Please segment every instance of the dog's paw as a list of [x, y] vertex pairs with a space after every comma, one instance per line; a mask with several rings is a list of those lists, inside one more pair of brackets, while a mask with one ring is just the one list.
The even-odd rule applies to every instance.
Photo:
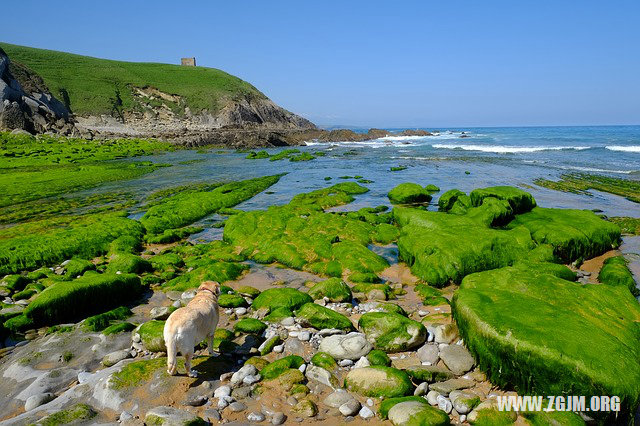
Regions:
[[193, 378], [197, 378], [198, 376], [198, 372], [192, 369], [188, 371], [188, 376]]

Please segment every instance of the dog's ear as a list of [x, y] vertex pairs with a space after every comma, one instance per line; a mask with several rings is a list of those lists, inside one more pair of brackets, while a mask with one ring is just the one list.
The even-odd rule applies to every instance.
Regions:
[[203, 288], [208, 290], [214, 293], [216, 296], [220, 294], [220, 285], [218, 282], [212, 281], [204, 281], [200, 286], [201, 290]]
[[221, 285], [217, 282], [213, 282], [213, 291], [216, 296], [219, 296], [221, 291], [220, 286]]

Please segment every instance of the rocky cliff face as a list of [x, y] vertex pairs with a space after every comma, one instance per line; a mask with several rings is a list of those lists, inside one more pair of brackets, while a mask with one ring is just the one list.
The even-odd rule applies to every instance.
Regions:
[[0, 47], [0, 129], [13, 130], [24, 130], [34, 133], [54, 132], [69, 135], [75, 133], [75, 128], [71, 120], [69, 112], [62, 102], [52, 96], [41, 78], [26, 67], [16, 63], [12, 63], [4, 51]]

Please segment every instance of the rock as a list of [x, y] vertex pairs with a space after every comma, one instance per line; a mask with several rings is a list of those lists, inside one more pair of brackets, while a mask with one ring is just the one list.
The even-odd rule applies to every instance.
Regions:
[[361, 418], [366, 419], [372, 418], [375, 414], [370, 408], [366, 406], [362, 406], [358, 414]]
[[210, 422], [213, 421], [220, 421], [222, 418], [220, 412], [216, 409], [206, 409], [203, 414]]
[[219, 387], [214, 391], [214, 397], [219, 398], [229, 396], [231, 395], [231, 387], [229, 386], [224, 385]]
[[371, 364], [368, 358], [366, 357], [362, 357], [354, 364], [353, 368], [362, 368], [370, 366]]
[[282, 320], [281, 320], [280, 324], [284, 326], [291, 326], [295, 325], [295, 321], [294, 317], [287, 317]]
[[306, 303], [296, 313], [296, 318], [301, 321], [302, 324], [318, 329], [334, 328], [348, 331], [353, 330], [354, 327], [349, 318], [341, 314], [323, 306], [313, 303]]
[[360, 410], [361, 408], [361, 404], [355, 399], [351, 399], [340, 406], [339, 409], [340, 413], [344, 416], [353, 416], [357, 414]]
[[321, 299], [326, 297], [331, 302], [351, 302], [352, 296], [350, 287], [340, 278], [330, 278], [330, 279], [317, 283], [310, 288], [308, 294], [314, 299]]
[[438, 397], [442, 395], [438, 392], [434, 390], [430, 390], [426, 395], [426, 399], [429, 404], [432, 405], [438, 405]]
[[428, 383], [426, 382], [422, 382], [424, 383], [420, 383], [416, 388], [414, 392], [414, 396], [420, 396], [425, 395], [428, 391]]
[[475, 394], [471, 392], [467, 391], [460, 391], [457, 390], [450, 392], [449, 397], [453, 404], [453, 408], [460, 414], [465, 414], [469, 413], [472, 409], [480, 403], [479, 397]]
[[338, 362], [338, 365], [341, 367], [348, 367], [354, 365], [354, 363], [352, 360], [348, 359], [343, 359]]
[[389, 420], [396, 426], [410, 426], [417, 425], [444, 426], [450, 424], [449, 416], [444, 412], [429, 405], [415, 400], [410, 400], [396, 404], [389, 410], [388, 415]]
[[[163, 335], [163, 332], [165, 321], [152, 320], [142, 324], [138, 327], [137, 332], [140, 336], [142, 343], [147, 350], [151, 352], [166, 352], [166, 348]], [[135, 329], [133, 333], [136, 333]]]
[[272, 416], [271, 423], [273, 425], [279, 425], [283, 424], [286, 420], [287, 419], [286, 415], [282, 412], [277, 412]]
[[453, 408], [453, 406], [450, 400], [442, 395], [437, 396], [437, 404], [439, 409], [447, 413], [447, 414], [450, 413]]
[[273, 352], [278, 353], [282, 353], [284, 350], [284, 345], [280, 344], [273, 347]]
[[233, 412], [240, 412], [246, 410], [247, 407], [246, 406], [244, 403], [236, 401], [229, 404], [229, 409]]
[[436, 365], [439, 359], [439, 349], [437, 345], [431, 344], [426, 344], [417, 350], [417, 355], [422, 363], [427, 363], [430, 365]]
[[245, 376], [243, 380], [243, 384], [247, 385], [251, 385], [260, 381], [261, 379], [261, 377], [258, 373], [257, 375], [253, 375]]
[[388, 194], [389, 201], [393, 204], [405, 204], [429, 202], [432, 198], [428, 191], [420, 185], [415, 183], [401, 183], [392, 189]]
[[247, 308], [243, 307], [239, 307], [235, 309], [235, 313], [237, 316], [241, 316], [246, 314], [247, 312]]
[[458, 334], [458, 330], [455, 324], [451, 323], [452, 324], [441, 325], [435, 328], [434, 339], [435, 343], [444, 343], [448, 344], [454, 341]]
[[110, 367], [125, 359], [131, 358], [131, 352], [127, 349], [125, 350], [121, 350], [112, 352], [104, 356], [102, 360], [102, 364], [106, 367]]
[[430, 390], [434, 390], [444, 395], [448, 395], [452, 391], [472, 387], [475, 383], [471, 380], [459, 378], [455, 379], [451, 379], [443, 382], [432, 383], [429, 387]]
[[170, 313], [170, 311], [168, 307], [164, 306], [158, 306], [151, 309], [150, 314], [151, 318], [157, 320], [165, 320], [169, 317]]
[[242, 400], [247, 398], [250, 397], [252, 391], [250, 386], [240, 386], [242, 387], [235, 388], [232, 390], [231, 397], [234, 399], [238, 400]]
[[52, 393], [43, 393], [32, 395], [26, 399], [24, 407], [25, 411], [30, 411], [36, 408], [53, 400], [56, 397]]
[[365, 396], [376, 397], [384, 397], [389, 398], [408, 395], [413, 392], [413, 385], [405, 372], [394, 368], [381, 366], [372, 366], [363, 368], [353, 369], [348, 373], [345, 379], [345, 384], [347, 389], [358, 393]]
[[300, 415], [304, 417], [313, 417], [317, 415], [318, 411], [316, 404], [312, 401], [308, 399], [303, 399], [296, 404], [293, 408], [293, 411]]
[[413, 381], [422, 381], [430, 383], [435, 382], [443, 381], [454, 378], [456, 376], [453, 373], [445, 368], [437, 366], [419, 365], [417, 366], [413, 366], [406, 368], [407, 374], [415, 380]]
[[124, 423], [129, 421], [133, 419], [133, 415], [130, 412], [126, 411], [122, 411], [118, 418], [118, 420], [120, 423]]
[[204, 424], [204, 421], [198, 416], [187, 411], [178, 409], [168, 406], [159, 406], [147, 411], [145, 418], [145, 423], [150, 425], [177, 426], [182, 426], [194, 424]]
[[262, 413], [258, 412], [252, 412], [247, 416], [247, 420], [251, 422], [261, 422], [265, 420], [265, 416]]
[[307, 331], [301, 331], [298, 337], [299, 340], [304, 342], [305, 341], [309, 341], [311, 338], [311, 333]]
[[475, 361], [467, 349], [460, 345], [450, 345], [444, 347], [440, 352], [439, 356], [450, 370], [457, 375], [461, 375], [467, 372], [473, 368]]
[[367, 355], [373, 347], [367, 340], [364, 334], [355, 332], [352, 332], [346, 335], [332, 335], [321, 340], [319, 347], [319, 351], [326, 352], [334, 358], [337, 359], [347, 359], [356, 360], [363, 356]]
[[343, 389], [339, 389], [328, 395], [323, 401], [323, 404], [333, 408], [338, 408], [347, 402], [354, 399], [352, 395]]
[[305, 374], [306, 378], [310, 381], [315, 381], [323, 384], [332, 388], [338, 387], [338, 381], [330, 372], [323, 368], [318, 366], [313, 365], [309, 365], [307, 369]]
[[198, 407], [203, 405], [207, 402], [208, 398], [207, 397], [202, 395], [198, 395], [183, 402], [183, 405], [185, 405], [194, 407]]
[[257, 368], [254, 365], [248, 364], [242, 367], [232, 375], [230, 381], [232, 385], [237, 385], [243, 382], [244, 378], [248, 376], [255, 376], [258, 372]]
[[368, 341], [373, 344], [375, 348], [388, 352], [396, 352], [405, 351], [421, 345], [425, 342], [427, 335], [426, 329], [421, 323], [412, 320], [400, 314], [383, 312], [370, 312], [362, 315], [358, 323], [359, 328], [363, 330]]

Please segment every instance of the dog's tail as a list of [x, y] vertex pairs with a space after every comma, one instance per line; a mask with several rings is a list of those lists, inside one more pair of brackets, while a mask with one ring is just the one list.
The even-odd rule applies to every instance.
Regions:
[[175, 375], [177, 372], [177, 343], [175, 337], [170, 334], [172, 333], [164, 333], [165, 344], [167, 351], [167, 371], [169, 375]]

